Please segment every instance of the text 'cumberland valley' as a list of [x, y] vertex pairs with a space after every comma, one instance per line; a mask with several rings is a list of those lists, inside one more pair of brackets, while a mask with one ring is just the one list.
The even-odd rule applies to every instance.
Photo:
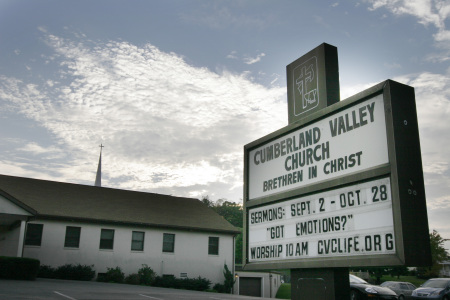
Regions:
[[[384, 109], [382, 97], [378, 96], [320, 120], [310, 125], [285, 134], [279, 138], [254, 149], [249, 152], [249, 199], [266, 196], [308, 184], [359, 171], [388, 162]], [[359, 143], [354, 143], [356, 137]]]

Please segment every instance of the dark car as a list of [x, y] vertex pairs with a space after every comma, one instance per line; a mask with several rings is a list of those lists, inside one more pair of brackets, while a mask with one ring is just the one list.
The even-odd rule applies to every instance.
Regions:
[[358, 277], [350, 274], [350, 300], [364, 300], [368, 299], [373, 300], [397, 300], [398, 298], [395, 292], [388, 288], [369, 284], [369, 283]]
[[423, 300], [424, 299], [433, 299], [446, 300], [450, 300], [450, 278], [433, 278], [435, 279], [430, 279], [418, 288], [412, 292], [413, 299]]
[[390, 289], [394, 291], [398, 296], [398, 300], [412, 299], [412, 293], [417, 287], [414, 285], [408, 282], [385, 281], [380, 286], [389, 288]]

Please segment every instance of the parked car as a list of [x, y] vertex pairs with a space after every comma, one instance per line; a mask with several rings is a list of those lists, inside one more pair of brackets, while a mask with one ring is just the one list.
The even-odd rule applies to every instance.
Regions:
[[389, 288], [390, 289], [394, 291], [398, 296], [398, 300], [412, 299], [412, 293], [417, 287], [414, 285], [408, 282], [385, 281], [380, 286]]
[[364, 300], [368, 299], [375, 300], [397, 300], [398, 298], [395, 292], [388, 288], [369, 284], [369, 283], [362, 279], [356, 276], [350, 274], [350, 300]]
[[418, 288], [414, 290], [412, 294], [413, 298], [418, 300], [429, 299], [450, 300], [450, 278], [433, 278], [435, 279], [430, 279]]

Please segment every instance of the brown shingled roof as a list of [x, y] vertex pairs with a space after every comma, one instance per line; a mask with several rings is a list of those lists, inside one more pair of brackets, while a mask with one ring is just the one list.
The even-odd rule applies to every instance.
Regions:
[[53, 218], [58, 218], [96, 222], [107, 222], [150, 226], [219, 232], [235, 234], [239, 232], [237, 228], [233, 226], [225, 219], [196, 199], [170, 196], [158, 194], [66, 183], [10, 176], [0, 175], [0, 190], [10, 196], [10, 200], [36, 211], [38, 217]]

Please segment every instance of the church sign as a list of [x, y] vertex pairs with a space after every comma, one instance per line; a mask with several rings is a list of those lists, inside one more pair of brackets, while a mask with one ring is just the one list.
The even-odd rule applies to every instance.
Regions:
[[295, 130], [282, 135], [249, 151], [249, 159], [248, 164], [249, 170], [249, 200], [272, 195], [298, 187], [326, 180], [331, 178], [369, 169], [389, 162], [388, 157], [384, 103], [382, 95], [378, 95], [341, 111], [337, 112], [307, 126], [302, 126]]
[[[414, 91], [411, 87], [389, 80], [356, 95], [310, 114], [268, 135], [244, 146], [244, 209], [245, 213], [244, 256], [246, 270], [293, 268], [314, 268], [399, 265], [418, 266], [428, 264], [430, 259], [426, 205]], [[307, 60], [306, 64], [300, 64], [293, 73], [306, 75], [309, 69], [305, 65], [314, 67], [314, 60]], [[305, 100], [317, 99], [313, 92]], [[314, 105], [312, 101], [305, 101], [305, 107]]]

